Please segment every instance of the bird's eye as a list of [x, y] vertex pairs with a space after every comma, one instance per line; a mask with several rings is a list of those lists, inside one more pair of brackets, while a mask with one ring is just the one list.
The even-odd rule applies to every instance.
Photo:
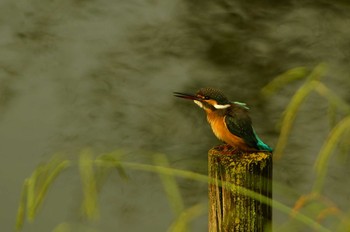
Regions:
[[205, 100], [209, 100], [209, 97], [208, 96], [204, 96], [203, 99]]

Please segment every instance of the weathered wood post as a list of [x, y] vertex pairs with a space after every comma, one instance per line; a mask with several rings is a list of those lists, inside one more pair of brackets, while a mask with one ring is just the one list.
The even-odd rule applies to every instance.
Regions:
[[227, 150], [227, 145], [220, 145], [210, 150], [208, 155], [209, 177], [216, 179], [215, 183], [209, 184], [209, 232], [257, 232], [264, 231], [267, 224], [271, 223], [272, 217], [272, 210], [270, 206], [262, 203], [258, 200], [247, 196], [236, 188], [229, 188], [218, 184], [222, 181], [230, 183], [236, 186], [240, 186], [271, 198], [272, 194], [272, 153], [263, 151], [254, 153], [249, 153]]

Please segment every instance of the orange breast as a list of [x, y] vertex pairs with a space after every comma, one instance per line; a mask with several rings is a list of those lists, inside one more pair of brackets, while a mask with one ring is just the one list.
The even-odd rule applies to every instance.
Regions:
[[210, 124], [213, 131], [217, 138], [233, 146], [234, 146], [245, 149], [247, 146], [244, 141], [244, 140], [234, 135], [230, 132], [226, 126], [225, 121], [225, 117], [221, 117], [217, 115], [214, 113], [211, 113], [207, 114], [207, 119]]

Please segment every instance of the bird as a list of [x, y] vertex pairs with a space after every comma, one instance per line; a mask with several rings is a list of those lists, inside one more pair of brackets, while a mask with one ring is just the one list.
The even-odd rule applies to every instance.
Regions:
[[206, 87], [198, 90], [196, 94], [190, 94], [178, 92], [174, 92], [175, 97], [191, 100], [206, 112], [207, 120], [209, 123], [213, 132], [218, 139], [233, 147], [238, 150], [250, 152], [265, 151], [271, 152], [274, 150], [262, 141], [258, 136], [252, 126], [252, 120], [248, 114], [249, 108], [245, 103], [237, 102], [238, 101], [233, 102], [229, 101], [222, 91], [214, 88]]

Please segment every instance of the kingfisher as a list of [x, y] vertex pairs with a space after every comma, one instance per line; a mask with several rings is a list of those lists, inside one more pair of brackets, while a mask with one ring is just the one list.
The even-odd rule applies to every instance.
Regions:
[[239, 150], [244, 151], [249, 151], [253, 152], [260, 151], [267, 151], [272, 152], [272, 148], [263, 142], [258, 136], [252, 126], [252, 121], [248, 113], [249, 109], [245, 103], [237, 102], [231, 102], [220, 90], [212, 88], [201, 88], [195, 95], [177, 92], [174, 92], [174, 96], [191, 100], [206, 112], [207, 118], [213, 132], [218, 139]]

